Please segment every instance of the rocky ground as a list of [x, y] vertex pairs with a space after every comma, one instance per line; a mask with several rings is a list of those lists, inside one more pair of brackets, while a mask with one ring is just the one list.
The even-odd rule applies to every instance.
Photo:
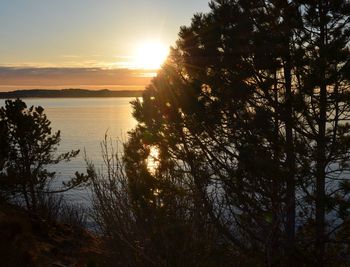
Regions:
[[86, 230], [79, 227], [47, 221], [39, 218], [17, 208], [6, 204], [0, 204], [0, 266], [7, 267], [36, 266], [70, 267], [87, 266], [91, 267], [96, 266], [100, 266], [99, 261], [103, 252], [99, 238], [90, 233]]

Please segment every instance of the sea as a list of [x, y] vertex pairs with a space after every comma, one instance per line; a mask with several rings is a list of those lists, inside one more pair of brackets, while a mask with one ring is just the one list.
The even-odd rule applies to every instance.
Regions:
[[[103, 162], [101, 150], [101, 142], [105, 137], [106, 134], [111, 141], [122, 150], [122, 143], [127, 141], [128, 137], [128, 132], [134, 128], [136, 124], [136, 120], [132, 117], [132, 105], [129, 103], [136, 98], [122, 97], [114, 98], [27, 98], [22, 100], [29, 106], [41, 106], [50, 121], [53, 132], [61, 130], [61, 141], [58, 149], [57, 154], [79, 149], [80, 153], [77, 157], [69, 162], [64, 162], [54, 166], [49, 166], [49, 170], [56, 172], [57, 178], [54, 187], [59, 187], [62, 183], [62, 181], [66, 181], [73, 177], [75, 172], [86, 172], [86, 165], [85, 158], [92, 162], [97, 169], [103, 168]], [[64, 194], [65, 198], [72, 202], [88, 207], [90, 206], [90, 193], [88, 189], [84, 189], [68, 191]], [[0, 106], [4, 106], [6, 100], [0, 99]]]

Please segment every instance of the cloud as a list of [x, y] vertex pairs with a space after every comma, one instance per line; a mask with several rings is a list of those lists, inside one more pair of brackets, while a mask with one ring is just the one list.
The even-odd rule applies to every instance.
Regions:
[[81, 58], [81, 56], [77, 55], [69, 54], [64, 55], [60, 56], [63, 58], [69, 58], [67, 59], [71, 58], [75, 59], [76, 58]]
[[107, 88], [111, 89], [129, 87], [143, 89], [150, 81], [155, 72], [154, 70], [143, 70], [112, 68], [108, 69], [95, 67], [86, 68], [74, 67], [67, 68], [57, 67], [28, 67], [0, 66], [0, 90], [3, 91], [19, 89], [36, 88], [76, 88], [82, 88], [95, 89]]

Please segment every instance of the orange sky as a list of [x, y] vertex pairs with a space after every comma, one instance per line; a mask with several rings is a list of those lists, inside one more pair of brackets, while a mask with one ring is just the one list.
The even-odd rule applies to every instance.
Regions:
[[154, 70], [143, 71], [138, 69], [159, 68], [159, 61], [164, 55], [163, 50], [175, 45], [180, 27], [191, 23], [191, 19], [194, 13], [208, 11], [208, 0], [150, 0], [144, 1], [136, 0], [5, 0], [1, 1], [0, 15], [0, 91], [37, 88], [76, 88], [99, 89], [103, 88], [114, 89], [126, 88], [135, 89], [143, 89], [150, 81]]
[[58, 89], [71, 88], [94, 89], [128, 90], [138, 90], [143, 89], [148, 84], [154, 75], [155, 71], [151, 70], [119, 69], [85, 68], [50, 68], [0, 67], [0, 91], [11, 91], [19, 89]]

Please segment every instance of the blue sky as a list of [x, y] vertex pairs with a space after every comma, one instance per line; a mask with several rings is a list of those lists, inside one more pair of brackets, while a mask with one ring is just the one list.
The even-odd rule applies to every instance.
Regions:
[[0, 0], [0, 66], [53, 67], [103, 67], [109, 64], [128, 60], [134, 53], [135, 47], [139, 44], [146, 41], [158, 41], [168, 46], [173, 44], [177, 38], [177, 34], [181, 25], [188, 25], [194, 13], [208, 11], [208, 2], [204, 0], [121, 0]]

